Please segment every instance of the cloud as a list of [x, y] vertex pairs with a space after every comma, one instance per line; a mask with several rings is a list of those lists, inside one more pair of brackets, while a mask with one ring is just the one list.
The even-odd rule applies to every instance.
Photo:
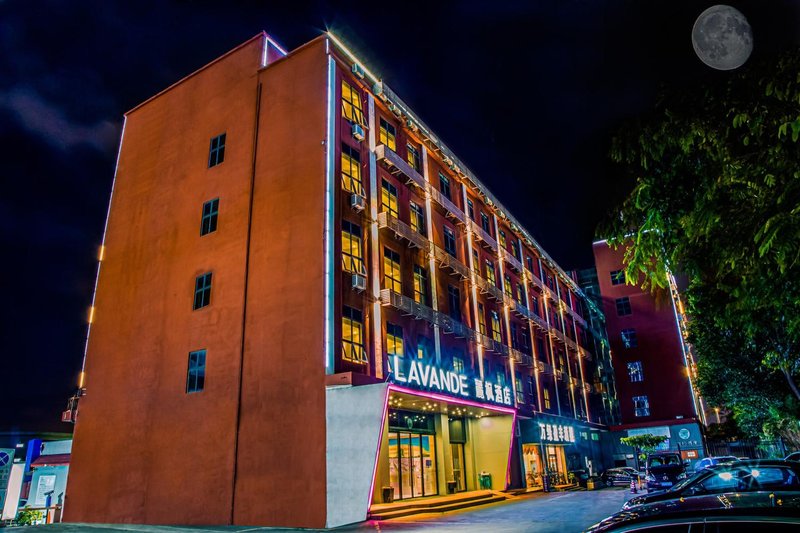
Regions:
[[32, 89], [20, 86], [15, 86], [8, 91], [0, 93], [0, 109], [6, 109], [17, 115], [21, 126], [30, 133], [36, 135], [55, 147], [65, 150], [80, 145], [87, 145], [101, 151], [107, 151], [115, 145], [118, 139], [119, 125], [108, 121], [100, 121], [90, 125], [81, 124], [69, 119], [62, 110], [44, 99]]

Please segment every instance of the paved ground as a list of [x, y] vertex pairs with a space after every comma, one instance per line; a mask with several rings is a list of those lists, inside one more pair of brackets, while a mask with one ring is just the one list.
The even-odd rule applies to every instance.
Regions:
[[[348, 533], [432, 531], [446, 533], [464, 532], [519, 533], [525, 532], [546, 533], [577, 533], [620, 509], [622, 505], [631, 495], [623, 487], [595, 491], [569, 492], [544, 494], [539, 493], [496, 504], [443, 514], [436, 514], [383, 521], [374, 521], [328, 531]], [[247, 527], [204, 527], [60, 524], [54, 525], [7, 529], [8, 533], [76, 533], [80, 532], [93, 533], [205, 533], [214, 532], [237, 533], [263, 533], [283, 531], [311, 531]]]

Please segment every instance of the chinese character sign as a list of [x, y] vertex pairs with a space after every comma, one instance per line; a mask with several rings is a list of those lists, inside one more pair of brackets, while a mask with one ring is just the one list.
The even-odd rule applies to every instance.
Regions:
[[551, 424], [539, 423], [540, 433], [540, 437], [543, 442], [576, 442], [574, 430], [572, 426], [567, 425]]

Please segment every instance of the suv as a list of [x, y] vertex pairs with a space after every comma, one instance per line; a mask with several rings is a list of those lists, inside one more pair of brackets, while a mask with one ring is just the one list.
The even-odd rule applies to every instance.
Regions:
[[676, 483], [681, 480], [686, 479], [686, 466], [677, 452], [661, 452], [648, 455], [646, 462], [646, 478], [648, 491], [657, 490], [662, 490], [670, 488]]
[[739, 461], [740, 459], [734, 456], [720, 456], [718, 457], [707, 457], [702, 459], [695, 464], [695, 472], [699, 472], [707, 468], [720, 464], [724, 464], [733, 463]]

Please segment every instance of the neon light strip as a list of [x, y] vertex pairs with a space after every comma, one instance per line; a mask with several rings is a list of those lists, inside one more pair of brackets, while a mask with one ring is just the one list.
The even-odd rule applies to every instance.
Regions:
[[687, 358], [688, 349], [684, 341], [683, 332], [683, 327], [680, 320], [678, 310], [679, 296], [677, 292], [677, 287], [673, 274], [667, 271], [671, 301], [680, 343], [681, 351], [688, 381], [690, 386], [690, 392], [692, 396], [692, 403], [695, 416], [699, 416], [704, 425], [707, 425], [705, 413], [701, 408], [698, 412], [698, 399], [692, 379], [691, 367]]
[[324, 354], [326, 373], [332, 373], [334, 369], [333, 330], [334, 305], [333, 282], [334, 269], [333, 256], [334, 245], [333, 238], [334, 215], [333, 198], [334, 194], [333, 183], [335, 144], [334, 110], [335, 102], [335, 61], [329, 54], [328, 58], [327, 87], [327, 130], [326, 147], [327, 151], [326, 164], [325, 196], [324, 247], [324, 262], [325, 278], [324, 283], [325, 301], [324, 322]]
[[489, 410], [507, 414], [516, 414], [516, 409], [507, 407], [497, 406], [490, 404], [486, 404], [464, 399], [452, 397], [440, 394], [403, 387], [395, 384], [389, 384], [389, 390], [405, 393], [412, 395], [436, 400], [451, 403]]
[[275, 41], [270, 36], [266, 35], [266, 39], [268, 43], [270, 43], [281, 52], [284, 56], [288, 55], [288, 52]]
[[510, 439], [509, 448], [507, 465], [506, 476], [506, 489], [508, 488], [511, 469], [511, 461], [514, 445], [513, 447], [514, 438], [517, 427], [517, 413], [515, 410], [512, 422]]
[[83, 358], [78, 386], [80, 388], [84, 388], [86, 361], [92, 324], [94, 319], [97, 290], [101, 266], [105, 253], [105, 247], [112, 201], [119, 167], [122, 147], [127, 121], [127, 116], [124, 117], [114, 172], [104, 228], [94, 287], [91, 306], [91, 316], [87, 328]]
[[370, 71], [364, 65], [334, 34], [327, 30], [327, 34], [337, 47], [340, 48], [351, 61], [360, 65], [363, 69], [366, 74], [371, 78], [374, 83], [379, 83], [380, 79], [377, 77]]
[[384, 435], [384, 430], [388, 409], [388, 403], [391, 386], [386, 389], [383, 405], [383, 409], [379, 435], [373, 470], [373, 474], [368, 497], [367, 516], [372, 503], [372, 498], [374, 491], [375, 480], [377, 476], [377, 472], [382, 444], [382, 440]]

